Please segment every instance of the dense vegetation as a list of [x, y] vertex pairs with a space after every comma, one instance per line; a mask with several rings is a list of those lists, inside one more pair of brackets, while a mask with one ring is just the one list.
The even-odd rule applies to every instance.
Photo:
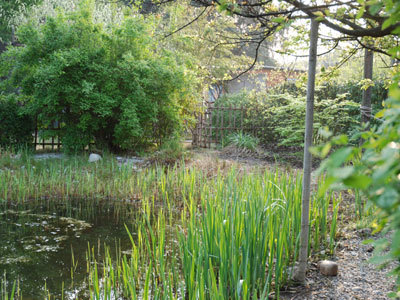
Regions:
[[[261, 145], [269, 147], [273, 145], [302, 147], [304, 140], [305, 98], [305, 90], [291, 83], [287, 83], [265, 92], [244, 92], [234, 95], [225, 95], [216, 101], [216, 105], [227, 107], [232, 106], [243, 107], [248, 110], [244, 122], [246, 129], [259, 138]], [[329, 128], [334, 135], [347, 134], [353, 143], [357, 143], [361, 127], [360, 122], [360, 112], [359, 108], [362, 97], [362, 90], [357, 82], [348, 82], [341, 85], [335, 83], [316, 87], [316, 100], [314, 110], [314, 143], [319, 144], [324, 138], [318, 133], [322, 128]], [[373, 88], [372, 107], [374, 115], [382, 108], [382, 104], [387, 95], [387, 90], [382, 82], [377, 81]], [[376, 120], [372, 119], [372, 124], [377, 124]], [[240, 119], [239, 111], [236, 119]], [[227, 115], [225, 119], [230, 119]]]
[[[135, 232], [127, 231], [132, 246], [128, 254], [116, 246], [116, 258], [110, 255], [109, 245], [105, 245], [105, 260], [99, 261], [92, 245], [88, 245], [86, 260], [87, 274], [78, 292], [83, 298], [100, 299], [123, 298], [138, 299], [267, 299], [272, 296], [279, 298], [280, 289], [290, 281], [299, 252], [301, 223], [302, 177], [294, 171], [229, 168], [217, 161], [210, 165], [185, 165], [184, 160], [170, 167], [160, 166], [160, 162], [176, 162], [181, 156], [180, 136], [185, 126], [189, 127], [201, 92], [213, 84], [218, 84], [238, 71], [238, 64], [251, 62], [237, 50], [256, 36], [239, 35], [252, 27], [260, 30], [260, 24], [239, 24], [229, 16], [237, 11], [226, 0], [216, 4], [223, 16], [208, 7], [189, 10], [190, 4], [172, 4], [154, 14], [142, 15], [125, 1], [110, 4], [99, 16], [94, 0], [83, 0], [69, 10], [55, 9], [39, 14], [40, 6], [24, 22], [13, 17], [13, 13], [28, 13], [21, 1], [11, 1], [9, 5], [0, 4], [1, 26], [0, 37], [11, 40], [15, 24], [17, 42], [0, 55], [0, 214], [2, 218], [28, 211], [30, 204], [43, 205], [57, 201], [67, 203], [67, 209], [74, 210], [69, 204], [71, 199], [127, 202], [137, 211]], [[364, 199], [369, 199], [375, 232], [382, 230], [392, 231], [391, 238], [374, 243], [383, 254], [378, 259], [384, 263], [400, 259], [400, 96], [398, 67], [392, 66], [396, 73], [388, 94], [386, 88], [388, 82], [376, 81], [372, 88], [372, 115], [376, 114], [366, 132], [360, 125], [360, 105], [364, 84], [360, 82], [322, 82], [316, 89], [314, 126], [314, 144], [323, 144], [312, 149], [314, 154], [324, 159], [312, 194], [310, 237], [305, 252], [318, 258], [334, 254], [337, 224], [342, 194], [328, 190], [333, 188], [357, 195], [354, 203], [358, 219], [365, 215]], [[222, 143], [257, 152], [259, 144], [268, 147], [298, 149], [304, 144], [305, 91], [299, 81], [297, 85], [288, 84], [266, 92], [246, 92], [217, 99], [215, 106], [240, 106], [246, 109], [243, 132], [231, 132]], [[84, 150], [91, 143], [104, 150], [137, 152], [159, 146], [150, 163], [156, 165], [137, 168], [106, 156], [96, 163], [88, 164], [86, 155], [65, 157], [60, 160], [37, 161], [27, 152], [9, 152], [9, 146], [19, 147], [30, 142], [36, 125], [42, 138], [60, 137], [65, 151], [71, 153]], [[366, 10], [372, 16], [387, 8], [386, 28], [399, 23], [400, 4], [394, 1], [360, 2], [365, 10], [353, 20], [359, 20]], [[11, 280], [6, 273], [0, 282], [0, 298], [21, 297], [20, 282]], [[400, 47], [389, 48], [397, 38], [389, 37], [373, 44], [380, 51], [399, 56]], [[269, 20], [278, 24], [268, 34], [291, 23], [284, 17]], [[243, 111], [238, 111], [223, 118], [239, 120]], [[51, 0], [29, 1], [27, 7], [40, 2], [53, 7]], [[56, 120], [62, 126], [58, 132], [51, 128]], [[71, 278], [76, 269], [72, 253]], [[393, 272], [400, 277], [400, 267]], [[195, 20], [193, 27], [185, 26]]]
[[[151, 23], [140, 16], [126, 18], [121, 25], [117, 25], [107, 28], [95, 23], [90, 7], [84, 7], [80, 10], [69, 14], [60, 13], [57, 17], [49, 19], [38, 28], [29, 24], [20, 28], [18, 32], [19, 41], [26, 46], [10, 48], [2, 57], [4, 75], [9, 74], [9, 79], [2, 84], [14, 93], [14, 97], [31, 117], [36, 116], [45, 137], [59, 135], [66, 151], [83, 150], [91, 141], [103, 148], [114, 150], [122, 149], [137, 150], [142, 149], [152, 143], [158, 143], [180, 132], [183, 119], [192, 108], [192, 97], [191, 88], [194, 82], [188, 70], [182, 65], [178, 65], [173, 53], [165, 50], [158, 52], [154, 49], [158, 46], [151, 37]], [[62, 124], [60, 131], [52, 131], [51, 125], [55, 120]], [[20, 87], [16, 93], [9, 87]]]

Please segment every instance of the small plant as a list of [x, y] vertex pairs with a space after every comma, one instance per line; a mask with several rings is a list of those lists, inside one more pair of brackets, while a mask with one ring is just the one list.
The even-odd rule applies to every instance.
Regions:
[[185, 159], [186, 153], [180, 138], [177, 134], [170, 139], [164, 142], [159, 149], [159, 150], [155, 152], [149, 157], [149, 161], [152, 162], [162, 164], [173, 164], [180, 160]]
[[233, 133], [229, 135], [227, 139], [228, 141], [228, 145], [232, 145], [238, 148], [252, 151], [256, 151], [259, 144], [259, 139], [249, 134], [243, 133], [244, 132], [239, 132], [237, 133]]

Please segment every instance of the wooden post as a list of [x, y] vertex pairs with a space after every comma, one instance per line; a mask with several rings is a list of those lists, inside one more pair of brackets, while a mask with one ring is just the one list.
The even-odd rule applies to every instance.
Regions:
[[208, 118], [209, 116], [208, 123], [209, 127], [208, 138], [208, 148], [211, 148], [212, 132], [212, 109], [209, 105], [208, 109], [209, 111]]
[[241, 131], [243, 132], [244, 131], [243, 124], [243, 111], [244, 109], [242, 104], [240, 111], [241, 119], [240, 123]]
[[215, 144], [218, 144], [218, 137], [219, 129], [218, 131], [219, 117], [219, 112], [217, 104], [215, 107], [215, 115], [216, 119], [214, 128], [215, 136]]
[[36, 120], [35, 132], [34, 141], [34, 151], [36, 151], [37, 145], [38, 132], [37, 123], [37, 117]]
[[221, 143], [223, 142], [224, 134], [224, 107], [221, 107]]
[[232, 131], [232, 117], [233, 117], [231, 113], [232, 111], [232, 105], [229, 106], [228, 114], [230, 115], [229, 118], [229, 125], [228, 130]]
[[199, 139], [200, 139], [199, 143], [200, 141], [199, 145], [202, 146], [202, 140], [203, 136], [202, 135], [203, 119], [203, 111], [200, 115], [199, 132]]
[[233, 119], [233, 131], [237, 132], [236, 131], [237, 127], [236, 126], [236, 116], [237, 110], [235, 106], [232, 111]]

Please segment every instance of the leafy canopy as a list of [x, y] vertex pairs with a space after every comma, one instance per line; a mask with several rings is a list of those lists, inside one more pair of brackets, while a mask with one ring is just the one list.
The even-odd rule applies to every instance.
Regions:
[[[30, 24], [21, 27], [18, 32], [18, 38], [25, 47], [13, 48], [3, 55], [2, 62], [3, 74], [12, 74], [6, 84], [15, 87], [21, 87], [21, 94], [29, 98], [23, 102], [32, 115], [37, 116], [40, 125], [45, 128], [54, 120], [61, 122], [62, 128], [59, 134], [67, 150], [80, 150], [93, 141], [97, 144], [113, 149], [135, 149], [142, 148], [155, 141], [160, 142], [180, 129], [181, 120], [192, 105], [192, 74], [182, 66], [178, 65], [176, 57], [170, 52], [162, 50], [156, 51], [157, 45], [152, 37], [152, 20], [138, 15], [126, 18], [121, 25], [114, 25], [106, 30], [101, 24], [95, 22], [92, 12], [95, 3], [87, 1], [82, 3], [77, 11], [69, 13], [60, 12], [56, 17], [47, 19], [45, 24], [38, 27]], [[56, 135], [50, 130], [44, 130], [46, 135]]]

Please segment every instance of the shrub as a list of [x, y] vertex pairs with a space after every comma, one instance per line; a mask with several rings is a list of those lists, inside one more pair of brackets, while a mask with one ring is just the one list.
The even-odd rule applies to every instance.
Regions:
[[28, 114], [26, 112], [19, 101], [17, 96], [13, 95], [1, 95], [0, 98], [0, 146], [5, 147], [10, 147], [19, 148], [31, 142], [33, 138], [32, 135], [34, 131], [35, 127], [34, 119]]
[[233, 133], [228, 136], [227, 139], [229, 145], [232, 145], [240, 149], [242, 149], [254, 151], [257, 149], [259, 142], [257, 138], [250, 135], [251, 134], [246, 134], [242, 132], [237, 132], [239, 133]]
[[[190, 108], [192, 101], [190, 96], [191, 82], [191, 74], [183, 67], [178, 65], [174, 56], [167, 51], [155, 52], [157, 46], [151, 36], [151, 22], [140, 16], [129, 17], [121, 24], [106, 29], [100, 24], [95, 23], [90, 5], [83, 5], [78, 11], [67, 14], [60, 13], [56, 18], [47, 18], [46, 23], [36, 28], [31, 25], [23, 26], [18, 32], [18, 39], [26, 46], [10, 49], [3, 57], [3, 63], [12, 66], [5, 71], [11, 72], [10, 82], [15, 86], [20, 86], [23, 94], [32, 97], [32, 101], [26, 104], [44, 128], [55, 120], [61, 121], [62, 127], [58, 133], [66, 150], [80, 150], [93, 141], [100, 147], [106, 147], [112, 150], [127, 149], [140, 150], [155, 142], [160, 142], [181, 129], [181, 118]], [[48, 135], [57, 134], [47, 131]]]
[[[260, 92], [247, 94], [245, 93], [229, 96], [225, 96], [217, 100], [216, 105], [223, 106], [244, 106], [247, 110], [244, 125], [245, 130], [253, 132], [258, 137], [261, 144], [267, 146], [271, 144], [283, 146], [303, 146], [305, 119], [305, 97], [290, 95], [292, 94], [277, 94]], [[348, 100], [347, 95], [344, 94], [332, 99], [315, 100], [315, 105], [314, 128], [315, 132], [314, 136], [315, 142], [319, 141], [318, 129], [328, 127], [336, 134], [345, 133], [352, 133], [357, 128], [359, 121], [359, 105], [352, 101]], [[236, 119], [241, 118], [237, 114]], [[213, 119], [215, 123], [215, 116]]]

